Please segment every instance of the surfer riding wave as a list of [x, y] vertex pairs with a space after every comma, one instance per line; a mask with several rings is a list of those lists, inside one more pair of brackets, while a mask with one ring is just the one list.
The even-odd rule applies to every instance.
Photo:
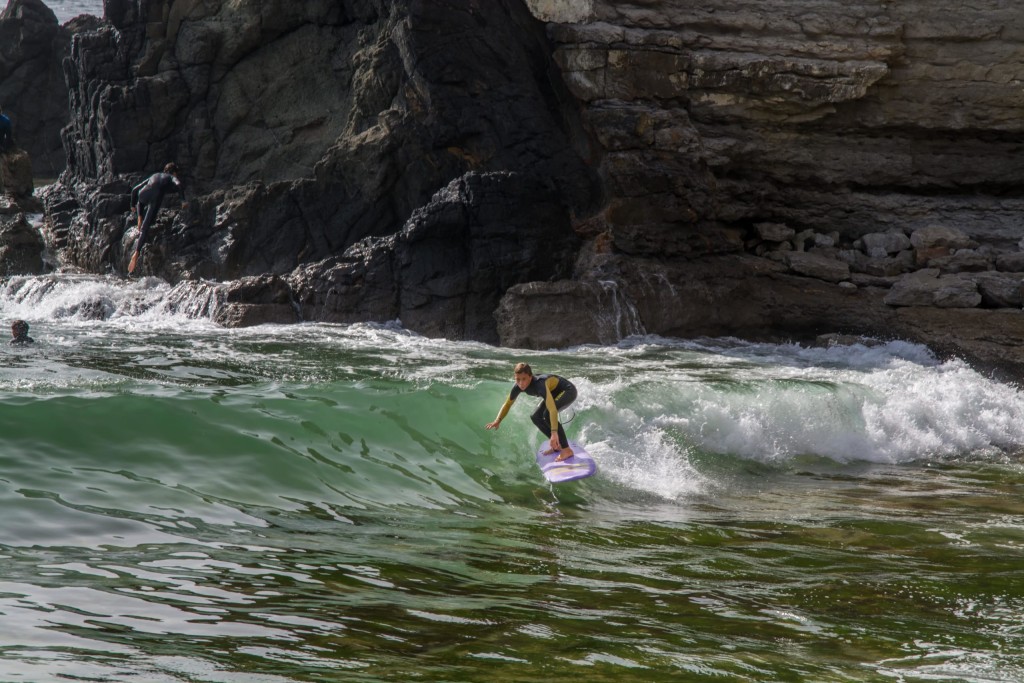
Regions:
[[520, 393], [542, 398], [541, 402], [531, 416], [531, 420], [550, 441], [550, 448], [547, 453], [560, 453], [555, 461], [562, 461], [573, 456], [573, 451], [570, 447], [563, 427], [558, 418], [558, 411], [572, 404], [577, 397], [576, 387], [568, 380], [557, 375], [533, 375], [531, 367], [527, 364], [521, 362], [514, 367], [514, 378], [515, 384], [501, 408], [495, 420], [485, 425], [486, 430], [497, 430]]

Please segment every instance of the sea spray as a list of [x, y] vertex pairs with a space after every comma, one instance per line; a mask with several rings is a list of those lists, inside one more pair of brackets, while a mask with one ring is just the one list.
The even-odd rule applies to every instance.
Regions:
[[[707, 451], [778, 463], [806, 453], [843, 461], [902, 462], [931, 457], [947, 457], [986, 451], [1005, 454], [1024, 442], [1024, 398], [1016, 388], [990, 379], [957, 361], [940, 363], [923, 347], [896, 342], [872, 347], [858, 346], [824, 349], [737, 343], [720, 355], [708, 357], [691, 369], [668, 370], [658, 365], [631, 363], [631, 382], [607, 386], [606, 405], [644, 406], [644, 417], [619, 430], [640, 435], [647, 428], [662, 429], [682, 442]], [[620, 350], [623, 362], [642, 359], [646, 353], [641, 346]], [[702, 346], [690, 342], [686, 349], [721, 348], [722, 340]]]

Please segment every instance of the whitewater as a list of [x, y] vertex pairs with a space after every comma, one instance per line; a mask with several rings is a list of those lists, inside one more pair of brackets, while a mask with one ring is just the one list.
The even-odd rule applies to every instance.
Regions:
[[[924, 347], [897, 341], [831, 346], [631, 337], [616, 345], [535, 351], [425, 338], [391, 323], [343, 326], [312, 323], [227, 330], [210, 322], [219, 302], [216, 284], [182, 291], [158, 279], [65, 275], [9, 278], [0, 290], [0, 321], [29, 320], [34, 345], [5, 348], [0, 377], [0, 681], [551, 681], [571, 676], [592, 680], [1024, 681], [1024, 571], [1024, 397], [1016, 386], [996, 381], [956, 360], [939, 360]], [[519, 401], [497, 432], [484, 431], [512, 386], [512, 366], [518, 361], [571, 378], [580, 394], [566, 416], [570, 437], [584, 441], [600, 466], [591, 479], [555, 486], [545, 483], [532, 459], [541, 437], [529, 421], [534, 401]]]

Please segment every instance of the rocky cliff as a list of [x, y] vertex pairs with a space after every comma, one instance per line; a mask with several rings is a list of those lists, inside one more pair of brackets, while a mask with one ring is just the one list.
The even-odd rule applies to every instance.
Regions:
[[982, 0], [969, 10], [954, 2], [781, 0], [770, 5], [752, 0], [488, 0], [347, 0], [271, 1], [105, 0], [106, 24], [73, 36], [65, 68], [72, 116], [62, 135], [69, 163], [58, 184], [46, 190], [46, 244], [66, 268], [121, 271], [136, 236], [126, 218], [128, 188], [172, 159], [186, 170], [189, 208], [168, 205], [147, 253], [143, 269], [175, 282], [205, 278], [226, 281], [218, 317], [227, 324], [304, 319], [343, 321], [397, 319], [423, 333], [530, 346], [608, 343], [633, 333], [805, 339], [830, 331], [903, 337], [1018, 374], [1024, 366], [1021, 285], [1024, 273], [1020, 147], [1024, 34], [1012, 3]]
[[[142, 268], [171, 280], [210, 278], [225, 281], [263, 277], [275, 292], [286, 275], [295, 306], [268, 308], [263, 320], [300, 315], [329, 320], [408, 318], [415, 329], [497, 342], [493, 311], [505, 290], [514, 283], [570, 274], [577, 239], [570, 226], [569, 212], [587, 213], [597, 206], [598, 180], [572, 146], [569, 97], [551, 62], [544, 29], [521, 2], [453, 3], [382, 1], [115, 2], [105, 4], [108, 25], [73, 39], [68, 71], [73, 119], [63, 133], [70, 162], [59, 184], [46, 193], [51, 218], [48, 239], [65, 263], [91, 271], [120, 270], [136, 236], [126, 217], [129, 186], [173, 160], [186, 171], [190, 208], [166, 213]], [[354, 287], [341, 273], [355, 261], [380, 291], [364, 286], [357, 297], [338, 294]], [[247, 304], [243, 299], [261, 288], [249, 279], [227, 296], [238, 308], [280, 297], [263, 293]], [[421, 239], [423, 220], [454, 231], [450, 237]], [[224, 312], [224, 320], [259, 321], [259, 313]], [[411, 259], [400, 232], [424, 247]]]
[[0, 14], [0, 103], [14, 123], [16, 143], [28, 152], [37, 177], [55, 179], [65, 166], [65, 155], [59, 131], [69, 122], [68, 99], [62, 64], [69, 52], [71, 35], [92, 28], [98, 23], [94, 18], [81, 17], [63, 26], [59, 25], [53, 12], [40, 0], [19, 0], [10, 2]]
[[[605, 194], [603, 209], [577, 226], [598, 237], [583, 254], [572, 286], [535, 284], [513, 288], [499, 311], [501, 335], [508, 344], [531, 343], [535, 322], [550, 316], [545, 307], [576, 310], [573, 329], [588, 329], [587, 340], [602, 341], [621, 335], [621, 329], [682, 335], [807, 336], [834, 330], [911, 338], [988, 363], [1020, 363], [1016, 340], [1024, 335], [1020, 312], [1024, 225], [1021, 161], [1024, 35], [1017, 5], [999, 0], [986, 0], [967, 9], [956, 3], [868, 1], [841, 4], [811, 0], [694, 2], [674, 0], [640, 2], [529, 0], [533, 12], [546, 21], [555, 61], [582, 111]], [[592, 303], [589, 316], [564, 303], [582, 297]], [[979, 337], [999, 341], [981, 348]]]
[[[797, 231], [836, 232], [845, 240], [893, 228], [906, 233], [938, 222], [963, 229], [973, 239], [1015, 246], [1021, 235], [1021, 184], [1024, 168], [1017, 158], [1022, 131], [1024, 32], [1019, 7], [1005, 0], [984, 0], [967, 10], [958, 3], [868, 1], [840, 3], [810, 0], [686, 2], [594, 2], [571, 3], [580, 9], [549, 28], [555, 58], [600, 145], [599, 167], [610, 195], [605, 219], [617, 246], [628, 253], [707, 252], [710, 247], [739, 247], [758, 222], [784, 223]], [[553, 2], [533, 2], [539, 14]]]

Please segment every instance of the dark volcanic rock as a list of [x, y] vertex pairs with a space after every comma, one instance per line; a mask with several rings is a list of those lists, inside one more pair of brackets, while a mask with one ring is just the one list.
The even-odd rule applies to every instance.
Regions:
[[229, 327], [244, 327], [268, 323], [285, 324], [299, 322], [298, 309], [288, 283], [278, 276], [245, 277], [224, 286], [213, 316], [214, 321]]
[[25, 199], [32, 196], [34, 187], [31, 160], [29, 156], [24, 150], [16, 149], [0, 155], [0, 192], [17, 199]]
[[10, 0], [0, 16], [0, 102], [13, 122], [16, 145], [29, 152], [37, 176], [54, 179], [65, 167], [65, 154], [59, 133], [69, 120], [68, 96], [61, 62], [69, 53], [72, 34], [96, 25], [87, 21], [78, 21], [64, 27], [60, 26], [53, 12], [40, 0]]
[[563, 280], [555, 282], [531, 282], [512, 287], [502, 300], [495, 314], [501, 339], [507, 344], [515, 347], [540, 349], [565, 347], [567, 338], [573, 344], [612, 344], [628, 335], [645, 333], [633, 301], [622, 294], [614, 282], [580, 281]]
[[291, 277], [291, 283], [300, 303], [303, 318], [307, 320], [342, 323], [395, 320], [399, 316], [398, 284], [395, 278], [394, 251], [396, 236], [381, 238], [368, 238], [350, 247], [343, 256], [331, 258], [296, 270]]
[[44, 264], [42, 259], [43, 243], [37, 230], [30, 225], [24, 213], [18, 213], [11, 216], [0, 213], [0, 276], [41, 274], [44, 270]]
[[560, 279], [570, 274], [578, 242], [556, 189], [539, 180], [510, 173], [469, 173], [437, 193], [428, 205], [416, 211], [399, 234], [388, 238], [371, 239], [352, 248], [343, 257], [305, 269], [292, 280], [306, 319], [344, 322], [400, 319], [405, 327], [429, 336], [496, 342], [498, 338], [492, 312], [508, 287], [524, 281]]
[[396, 273], [399, 284], [400, 319], [406, 327], [431, 336], [498, 342], [493, 313], [502, 294], [512, 285], [524, 281], [560, 279], [569, 276], [578, 243], [559, 195], [549, 186], [538, 180], [507, 173], [471, 174], [451, 183], [425, 207], [415, 213], [396, 240]]
[[365, 237], [392, 235], [440, 188], [469, 171], [525, 171], [554, 185], [567, 206], [580, 212], [595, 203], [595, 179], [571, 144], [572, 112], [555, 78], [542, 27], [519, 1], [423, 3], [410, 0], [231, 3], [170, 3], [151, 0], [141, 3], [107, 2], [106, 13], [112, 25], [75, 37], [68, 72], [73, 120], [64, 133], [70, 160], [61, 185], [81, 206], [79, 215], [66, 218], [91, 225], [87, 230], [63, 230], [82, 241], [61, 251], [66, 261], [91, 268], [100, 261], [121, 269], [129, 238], [120, 237], [120, 249], [109, 250], [110, 235], [122, 233], [127, 188], [172, 159], [184, 170], [193, 200], [190, 212], [176, 214], [164, 256], [150, 260], [147, 271], [172, 280], [195, 277], [230, 278], [267, 273], [283, 275], [300, 266], [338, 256]]

